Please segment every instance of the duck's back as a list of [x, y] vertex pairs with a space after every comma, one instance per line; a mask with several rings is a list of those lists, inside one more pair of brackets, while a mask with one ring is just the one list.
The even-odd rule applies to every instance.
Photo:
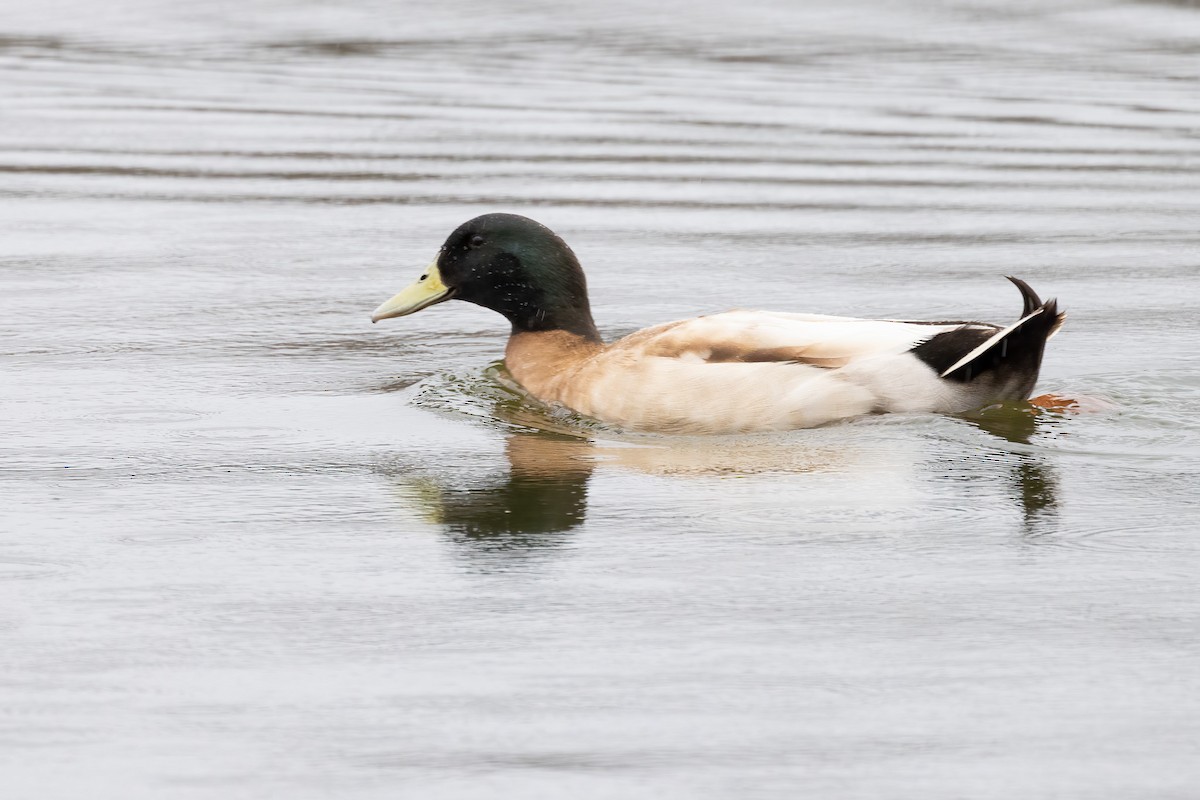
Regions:
[[836, 316], [764, 311], [734, 310], [727, 312], [667, 323], [637, 332], [615, 342], [610, 349], [628, 349], [644, 355], [717, 363], [795, 362], [822, 367], [842, 367], [856, 360], [877, 355], [905, 353], [941, 332], [971, 327], [990, 334], [999, 329], [995, 325], [971, 322], [944, 322], [930, 323], [875, 320]]

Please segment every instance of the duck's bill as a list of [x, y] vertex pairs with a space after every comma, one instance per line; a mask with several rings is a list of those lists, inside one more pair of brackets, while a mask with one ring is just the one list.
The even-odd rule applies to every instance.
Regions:
[[452, 297], [453, 290], [442, 283], [436, 259], [422, 273], [418, 280], [375, 309], [372, 315], [372, 322], [411, 314]]

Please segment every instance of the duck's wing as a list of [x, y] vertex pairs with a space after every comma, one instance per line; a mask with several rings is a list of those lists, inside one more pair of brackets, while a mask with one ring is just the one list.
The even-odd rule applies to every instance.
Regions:
[[761, 311], [737, 310], [669, 323], [634, 333], [611, 346], [637, 355], [676, 358], [686, 361], [710, 363], [748, 362], [791, 362], [829, 368], [842, 367], [858, 359], [879, 355], [904, 353], [942, 333], [965, 328], [978, 329], [985, 339], [999, 329], [995, 325], [967, 322], [946, 322], [926, 323]]

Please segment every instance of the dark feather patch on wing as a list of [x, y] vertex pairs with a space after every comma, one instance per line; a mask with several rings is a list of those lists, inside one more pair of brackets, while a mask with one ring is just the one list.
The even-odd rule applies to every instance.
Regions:
[[975, 321], [957, 320], [944, 320], [940, 321], [918, 320], [889, 320], [885, 321], [896, 322], [911, 325], [938, 326], [981, 326], [991, 328], [993, 333], [999, 329], [995, 326], [988, 323]]
[[[997, 328], [962, 327], [957, 329], [940, 333], [912, 349], [911, 353], [928, 365], [939, 375], [957, 362], [967, 353], [982, 344], [997, 332]], [[960, 380], [971, 379], [967, 377]]]
[[820, 357], [806, 355], [804, 348], [790, 347], [761, 348], [748, 350], [734, 347], [717, 345], [711, 348], [707, 356], [704, 360], [708, 363], [727, 363], [731, 362], [754, 363], [770, 362], [804, 364], [825, 368], [832, 368], [842, 366], [849, 360], [844, 357]]

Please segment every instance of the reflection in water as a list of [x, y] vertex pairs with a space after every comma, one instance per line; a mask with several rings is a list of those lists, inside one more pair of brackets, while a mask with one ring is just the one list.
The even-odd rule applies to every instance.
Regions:
[[[1025, 535], [1041, 535], [1057, 530], [1059, 484], [1057, 474], [1040, 454], [1032, 452], [1015, 454], [1018, 460], [1010, 475], [1016, 490], [1015, 495], [1021, 505]], [[1026, 404], [998, 404], [962, 417], [990, 434], [1019, 445], [1029, 445], [1040, 427], [1053, 420], [1054, 414]]]
[[[824, 439], [817, 445], [805, 434], [770, 437], [664, 437], [645, 442], [597, 442], [558, 433], [521, 431], [507, 434], [504, 451], [507, 468], [501, 475], [451, 478], [399, 460], [382, 470], [402, 494], [406, 505], [415, 505], [433, 522], [441, 526], [452, 541], [473, 553], [492, 554], [508, 551], [515, 555], [560, 546], [567, 540], [561, 535], [580, 526], [586, 519], [589, 481], [596, 468], [612, 468], [658, 476], [694, 476], [847, 472], [859, 474], [915, 468], [915, 460], [895, 459], [895, 448], [864, 445], [861, 439]], [[962, 417], [972, 425], [1003, 440], [1022, 446], [1019, 452], [1008, 451], [1004, 462], [1023, 519], [1025, 535], [1040, 535], [1057, 529], [1058, 479], [1051, 466], [1037, 452], [1025, 452], [1039, 428], [1053, 421], [1050, 415], [1025, 405], [993, 406]]]
[[399, 465], [384, 470], [408, 500], [414, 499], [431, 520], [443, 526], [452, 540], [482, 551], [524, 550], [557, 546], [563, 539], [554, 535], [577, 527], [585, 519], [588, 481], [594, 466], [589, 456], [590, 445], [583, 440], [548, 434], [513, 434], [506, 440], [505, 453], [509, 467], [503, 478], [465, 484], [442, 482]]
[[599, 465], [657, 476], [701, 476], [767, 473], [813, 473], [845, 470], [850, 462], [868, 460], [851, 447], [812, 446], [790, 437], [673, 438], [657, 439], [652, 444], [600, 443], [561, 434], [539, 431], [510, 433], [504, 442], [508, 470], [501, 476], [491, 475], [484, 479], [443, 476], [400, 457], [377, 469], [394, 484], [406, 506], [416, 505], [430, 521], [441, 526], [452, 541], [475, 554], [520, 553], [560, 546], [566, 540], [560, 535], [577, 527], [585, 521], [589, 478]]
[[1033, 532], [1033, 526], [1044, 527], [1046, 523], [1057, 521], [1058, 499], [1058, 482], [1056, 473], [1045, 464], [1035, 459], [1026, 458], [1018, 466], [1016, 475], [1020, 488], [1027, 532]]

